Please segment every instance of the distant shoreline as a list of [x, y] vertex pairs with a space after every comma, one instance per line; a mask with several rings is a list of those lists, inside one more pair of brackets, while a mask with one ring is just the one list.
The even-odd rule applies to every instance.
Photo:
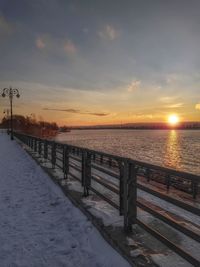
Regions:
[[175, 128], [141, 128], [143, 127], [139, 128], [129, 128], [123, 127], [125, 128], [120, 128], [112, 127], [114, 128], [104, 127], [100, 128], [94, 127], [79, 127], [81, 128], [77, 127], [78, 128], [74, 127], [69, 128], [72, 130], [165, 130], [163, 131], [170, 130], [196, 130], [194, 131], [200, 130], [200, 126], [199, 128], [177, 128], [179, 127]]
[[137, 123], [117, 124], [98, 125], [88, 126], [90, 125], [84, 126], [75, 126], [67, 127], [71, 130], [90, 130], [88, 129], [95, 130], [112, 129], [112, 130], [116, 129], [121, 130], [119, 129], [125, 130], [123, 129], [130, 130], [173, 130], [171, 129], [178, 130], [200, 130], [200, 122], [194, 122], [190, 121], [192, 122], [181, 122], [175, 126], [170, 126], [169, 124], [165, 123], [153, 122], [155, 123]]

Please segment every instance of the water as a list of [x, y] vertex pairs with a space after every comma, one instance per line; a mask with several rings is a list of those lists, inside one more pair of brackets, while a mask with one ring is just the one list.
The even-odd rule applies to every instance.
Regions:
[[55, 140], [76, 145], [81, 147], [85, 147], [96, 150], [131, 158], [158, 165], [172, 168], [200, 175], [200, 130], [73, 130], [72, 132], [59, 134]]

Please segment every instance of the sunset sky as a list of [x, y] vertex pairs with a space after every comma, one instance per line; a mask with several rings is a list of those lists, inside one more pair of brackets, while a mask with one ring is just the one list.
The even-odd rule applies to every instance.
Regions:
[[[14, 102], [15, 113], [26, 115], [35, 114], [36, 118], [71, 125], [84, 125], [141, 122], [159, 122], [166, 121], [168, 116], [175, 113], [184, 121], [200, 121], [200, 0], [194, 0], [78, 0], [0, 0], [0, 88], [12, 86], [20, 89], [21, 97]], [[8, 105], [8, 99], [0, 98], [0, 119], [3, 115], [3, 111]]]

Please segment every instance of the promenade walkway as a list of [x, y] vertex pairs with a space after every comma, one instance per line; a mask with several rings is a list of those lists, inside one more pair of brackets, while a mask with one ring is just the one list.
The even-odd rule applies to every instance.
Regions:
[[6, 134], [0, 133], [0, 267], [41, 267], [46, 266], [51, 267], [70, 266], [77, 267], [87, 266], [94, 267], [123, 267], [128, 267], [129, 265], [117, 252], [108, 245], [84, 215], [75, 207], [71, 203], [62, 192], [43, 171], [15, 141], [11, 142]]

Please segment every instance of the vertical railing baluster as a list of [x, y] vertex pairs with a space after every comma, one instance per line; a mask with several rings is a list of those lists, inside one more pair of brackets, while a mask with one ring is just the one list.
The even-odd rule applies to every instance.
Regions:
[[124, 162], [121, 161], [118, 163], [119, 167], [119, 175], [120, 173], [119, 186], [120, 191], [119, 194], [119, 212], [120, 216], [124, 214]]
[[125, 161], [124, 168], [124, 228], [125, 232], [131, 232], [132, 230], [132, 224], [136, 224], [137, 214], [137, 170], [136, 166], [132, 163]]
[[31, 149], [33, 150], [34, 145], [34, 141], [32, 136], [31, 138]]
[[46, 139], [44, 142], [44, 159], [47, 159], [48, 157], [48, 142]]
[[56, 160], [56, 143], [53, 141], [52, 140], [51, 147], [51, 158], [52, 168], [54, 169], [55, 168]]
[[147, 168], [146, 172], [147, 178], [147, 182], [150, 182], [151, 176], [150, 177], [151, 173], [149, 168]]
[[86, 151], [84, 151], [82, 155], [82, 185], [84, 188], [84, 197], [90, 196], [89, 195], [89, 189], [91, 185], [91, 153]]
[[34, 152], [37, 152], [37, 138], [34, 138]]
[[101, 155], [100, 160], [101, 166], [103, 163], [103, 155]]
[[[85, 164], [86, 160], [86, 154], [85, 149], [82, 154], [81, 170], [81, 182], [82, 186], [84, 186], [85, 174], [85, 170], [86, 162]], [[85, 196], [85, 191], [84, 194]]]
[[109, 156], [108, 164], [109, 162], [109, 167], [112, 167], [112, 160]]
[[169, 174], [166, 174], [166, 181], [165, 181], [167, 188], [168, 191], [170, 187], [171, 177]]
[[64, 145], [63, 148], [63, 167], [64, 179], [67, 179], [68, 178], [69, 168], [69, 150], [68, 146]]
[[191, 183], [192, 189], [192, 193], [193, 199], [196, 199], [196, 197], [198, 193], [198, 182], [196, 181], [192, 181]]
[[40, 139], [38, 139], [38, 152], [40, 156], [42, 151], [41, 144], [42, 146], [42, 140]]

